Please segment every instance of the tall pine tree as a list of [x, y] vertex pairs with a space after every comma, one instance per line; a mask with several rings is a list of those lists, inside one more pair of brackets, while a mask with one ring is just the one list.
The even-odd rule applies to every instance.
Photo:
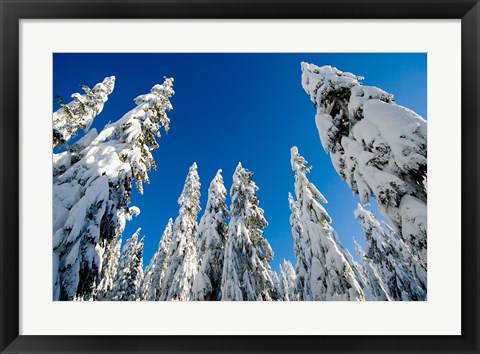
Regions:
[[196, 163], [193, 163], [189, 170], [184, 186], [183, 190], [178, 200], [180, 207], [179, 214], [175, 221], [173, 229], [173, 236], [170, 248], [169, 256], [169, 263], [168, 267], [165, 271], [165, 276], [161, 286], [162, 290], [160, 300], [177, 300], [184, 301], [189, 300], [193, 281], [198, 271], [198, 261], [195, 242], [197, 233], [197, 215], [201, 209], [200, 204], [200, 186], [201, 186]]
[[282, 289], [283, 297], [283, 301], [294, 301], [298, 300], [297, 291], [296, 280], [296, 276], [295, 271], [290, 261], [284, 260], [283, 264], [280, 265], [280, 281]]
[[169, 254], [173, 231], [173, 220], [170, 218], [160, 240], [157, 252], [154, 255], [145, 270], [140, 292], [140, 299], [148, 301], [156, 301], [160, 300], [161, 294], [161, 285], [167, 267], [169, 262], [168, 256]]
[[268, 242], [263, 236], [263, 229], [268, 225], [262, 210], [258, 205], [257, 192], [258, 188], [252, 179], [253, 173], [248, 171], [239, 163], [233, 175], [233, 182], [230, 192], [231, 199], [229, 233], [225, 249], [224, 267], [222, 277], [222, 300], [231, 301], [272, 301], [271, 293], [274, 289], [269, 263], [273, 256], [273, 252]]
[[[294, 207], [295, 212], [294, 219], [298, 220], [292, 229], [294, 237], [306, 240], [302, 242], [305, 246], [302, 251], [307, 254], [299, 254], [298, 258], [307, 260], [307, 272], [305, 281], [308, 291], [304, 291], [301, 299], [318, 301], [333, 300], [364, 300], [364, 294], [351, 267], [342, 251], [343, 247], [339, 245], [333, 229], [330, 225], [331, 218], [323, 207], [320, 202], [326, 203], [327, 201], [317, 188], [305, 177], [312, 167], [306, 165], [307, 161], [300, 155], [297, 148], [293, 147], [291, 151], [291, 163], [295, 179], [295, 192], [297, 200]], [[295, 252], [300, 252], [299, 248], [295, 247]]]
[[330, 66], [319, 67], [312, 64], [302, 63], [302, 85], [314, 104], [317, 111], [315, 120], [323, 147], [330, 155], [333, 165], [340, 176], [346, 181], [353, 192], [359, 195], [363, 205], [369, 203], [370, 195], [375, 197], [381, 213], [389, 219], [400, 236], [411, 248], [419, 262], [426, 268], [427, 262], [427, 190], [426, 186], [427, 174], [427, 122], [413, 111], [395, 104], [392, 95], [376, 87], [362, 86], [361, 77], [346, 73]]
[[112, 289], [107, 299], [113, 301], [136, 301], [138, 298], [138, 294], [143, 277], [142, 254], [143, 256], [144, 239], [138, 240], [141, 229], [139, 228], [130, 239], [127, 240], [121, 253], [118, 265], [118, 270], [114, 280]]
[[226, 203], [226, 198], [227, 192], [224, 186], [223, 178], [221, 174], [223, 170], [218, 170], [217, 174], [211, 182], [208, 192], [208, 199], [205, 212], [200, 221], [198, 230], [199, 238], [197, 243], [200, 262], [199, 271], [195, 279], [192, 289], [191, 299], [208, 301], [217, 300], [221, 300], [221, 280], [223, 271], [224, 255], [224, 248], [228, 234], [227, 218], [228, 214]]
[[296, 281], [296, 285], [295, 287], [298, 298], [300, 301], [313, 299], [310, 278], [310, 266], [312, 263], [311, 243], [310, 238], [304, 237], [304, 233], [301, 221], [301, 213], [296, 202], [290, 192], [288, 195], [290, 209], [291, 211], [290, 222], [294, 243], [294, 253], [297, 261], [295, 267]]
[[113, 242], [108, 246], [112, 249], [104, 250], [105, 255], [101, 254], [102, 265], [101, 267], [102, 271], [100, 277], [100, 282], [96, 290], [95, 300], [103, 300], [107, 299], [113, 287], [113, 283], [118, 271], [118, 266], [121, 253], [121, 246], [122, 240], [119, 236], [117, 242]]
[[359, 204], [355, 212], [355, 216], [360, 223], [364, 232], [366, 244], [366, 248], [364, 252], [357, 245], [357, 252], [362, 258], [362, 264], [368, 279], [375, 289], [379, 287], [378, 281], [375, 277], [379, 277], [384, 285], [390, 298], [394, 300], [426, 300], [427, 292], [427, 283], [426, 271], [413, 255], [410, 249], [398, 235], [391, 229], [382, 226], [373, 213], [365, 209]]

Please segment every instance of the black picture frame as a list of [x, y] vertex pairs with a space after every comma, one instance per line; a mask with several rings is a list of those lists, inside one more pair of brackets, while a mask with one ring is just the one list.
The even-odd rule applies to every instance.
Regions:
[[[101, 0], [97, 1], [79, 0], [0, 0], [1, 24], [0, 63], [1, 67], [0, 122], [0, 243], [1, 261], [0, 284], [1, 288], [0, 309], [0, 349], [1, 353], [208, 353], [479, 353], [478, 335], [479, 273], [478, 211], [479, 195], [479, 118], [480, 82], [479, 78], [480, 6], [477, 0], [246, 0], [137, 0]], [[190, 18], [305, 19], [309, 18], [430, 19], [461, 19], [462, 93], [461, 105], [462, 191], [462, 244], [461, 248], [462, 286], [461, 335], [457, 336], [33, 336], [19, 335], [19, 206], [19, 103], [19, 19], [57, 19], [115, 19]]]

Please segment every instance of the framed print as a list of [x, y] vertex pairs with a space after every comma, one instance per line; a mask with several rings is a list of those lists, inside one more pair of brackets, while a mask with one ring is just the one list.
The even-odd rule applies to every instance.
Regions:
[[2, 1], [1, 196], [2, 308], [1, 353], [46, 352], [307, 352], [478, 353], [478, 98], [478, 64], [479, 6], [477, 1], [433, 1], [318, 2], [150, 2]]

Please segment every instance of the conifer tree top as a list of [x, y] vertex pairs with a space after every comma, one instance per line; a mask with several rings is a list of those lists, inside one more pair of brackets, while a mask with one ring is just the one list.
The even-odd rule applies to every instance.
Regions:
[[181, 207], [191, 211], [192, 213], [197, 214], [201, 209], [199, 200], [200, 196], [200, 180], [199, 175], [197, 169], [197, 164], [194, 162], [189, 169], [182, 192], [178, 200], [178, 203]]
[[108, 95], [112, 93], [114, 88], [115, 80], [115, 76], [110, 76], [105, 78], [102, 82], [98, 83], [91, 90], [87, 85], [81, 86], [85, 94], [73, 93], [70, 97], [74, 100], [66, 104], [61, 97], [57, 97], [61, 108], [53, 113], [53, 147], [59, 147], [68, 142], [81, 129], [87, 131], [90, 127], [94, 119], [103, 109], [104, 104], [108, 99]]
[[299, 154], [298, 148], [295, 146], [291, 148], [291, 163], [295, 178], [295, 192], [298, 198], [303, 204], [303, 200], [305, 191], [308, 193], [307, 196], [323, 203], [329, 203], [326, 199], [313, 183], [310, 182], [306, 176], [306, 173], [310, 172], [312, 167], [307, 165], [307, 161], [304, 157]]
[[[214, 216], [216, 212], [227, 213], [225, 201], [226, 197], [226, 188], [225, 188], [221, 169], [219, 169], [210, 184], [208, 192], [208, 197], [205, 215], [210, 217]], [[205, 220], [201, 219], [205, 222], [211, 222], [206, 220]]]
[[303, 62], [301, 63], [302, 75], [302, 85], [309, 95], [312, 101], [316, 104], [320, 98], [322, 99], [334, 90], [339, 91], [343, 89], [349, 89], [356, 85], [361, 85], [360, 81], [364, 78], [348, 72], [343, 72], [329, 65], [319, 67], [313, 64]]

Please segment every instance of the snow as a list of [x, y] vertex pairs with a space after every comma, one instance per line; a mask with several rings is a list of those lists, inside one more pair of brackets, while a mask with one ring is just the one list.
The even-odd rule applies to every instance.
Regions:
[[140, 215], [140, 209], [138, 207], [134, 206], [130, 207], [129, 206], [129, 211], [132, 216], [136, 216]]
[[[412, 111], [400, 106], [390, 104], [380, 101], [366, 101], [363, 107], [363, 110], [365, 119], [357, 124], [353, 129], [353, 134], [356, 140], [360, 141], [364, 140], [365, 144], [375, 147], [383, 145], [391, 148], [393, 160], [400, 169], [406, 171], [418, 169], [422, 165], [426, 165], [427, 161], [424, 153], [426, 142], [426, 123], [422, 118]], [[365, 139], [364, 134], [369, 134], [369, 139]], [[363, 122], [371, 126], [364, 127]], [[373, 135], [369, 130], [375, 130]], [[377, 141], [374, 140], [378, 137]]]
[[419, 258], [423, 264], [426, 264], [427, 255], [426, 251], [427, 237], [427, 207], [423, 202], [413, 196], [405, 195], [400, 202], [400, 213], [402, 217], [402, 229], [401, 231], [404, 238], [406, 238], [408, 244], [423, 251]]

